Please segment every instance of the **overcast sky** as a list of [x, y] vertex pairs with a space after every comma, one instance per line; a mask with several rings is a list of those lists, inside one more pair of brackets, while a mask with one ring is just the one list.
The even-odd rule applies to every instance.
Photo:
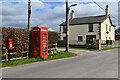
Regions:
[[[59, 24], [65, 21], [65, 1], [67, 0], [31, 0], [32, 2], [32, 8], [31, 23], [31, 27], [33, 27], [37, 25], [40, 25], [45, 26], [54, 30], [59, 31]], [[1, 21], [0, 22], [0, 26], [11, 27], [16, 27], [27, 28], [27, 0], [2, 0], [0, 3], [0, 20], [3, 20]], [[75, 16], [78, 17], [90, 16], [97, 15], [103, 15], [106, 13], [101, 9], [91, 0], [69, 0], [69, 5], [72, 4], [77, 3], [78, 5], [74, 7], [72, 7], [70, 11], [73, 10], [75, 11]], [[105, 6], [108, 5], [109, 5], [109, 7], [110, 13], [112, 17], [111, 17], [114, 25], [116, 25], [118, 28], [118, 20], [117, 22], [118, 16], [118, 1], [120, 0], [109, 0], [109, 2], [105, 0], [93, 0], [95, 1], [103, 8], [105, 9]], [[113, 17], [115, 17], [115, 19], [113, 18]]]

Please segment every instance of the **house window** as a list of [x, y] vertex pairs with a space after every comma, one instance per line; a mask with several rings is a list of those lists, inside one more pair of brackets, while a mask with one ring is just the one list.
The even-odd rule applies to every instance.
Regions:
[[60, 33], [61, 31], [61, 26], [60, 28]]
[[89, 24], [89, 32], [93, 32], [93, 24]]
[[63, 33], [66, 33], [66, 26], [63, 26]]
[[63, 37], [63, 40], [66, 41], [66, 37]]
[[109, 26], [109, 30], [111, 33], [111, 26]]
[[106, 32], [108, 29], [108, 27], [106, 23]]
[[79, 42], [83, 41], [83, 37], [82, 36], [78, 36], [78, 42]]
[[107, 36], [106, 39], [107, 41]]
[[111, 37], [109, 37], [109, 40], [111, 40]]

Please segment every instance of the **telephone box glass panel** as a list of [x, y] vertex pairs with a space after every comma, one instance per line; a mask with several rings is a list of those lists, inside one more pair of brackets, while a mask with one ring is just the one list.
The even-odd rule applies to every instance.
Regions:
[[39, 44], [38, 46], [39, 42], [39, 34], [37, 32], [34, 36], [34, 49], [38, 49], [39, 48]]
[[43, 34], [42, 37], [43, 41], [42, 44], [43, 46], [42, 51], [45, 56], [46, 50], [46, 34]]

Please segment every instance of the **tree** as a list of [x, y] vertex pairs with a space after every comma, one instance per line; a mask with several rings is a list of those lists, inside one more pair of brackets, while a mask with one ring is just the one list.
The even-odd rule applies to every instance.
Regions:
[[120, 26], [119, 28], [115, 30], [115, 36], [116, 40], [120, 40]]
[[117, 35], [120, 34], [120, 26], [119, 28], [115, 30], [115, 34]]

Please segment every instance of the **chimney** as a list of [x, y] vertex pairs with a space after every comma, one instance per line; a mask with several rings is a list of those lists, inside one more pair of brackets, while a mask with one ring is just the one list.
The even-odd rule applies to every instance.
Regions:
[[106, 5], [105, 14], [107, 16], [109, 16], [110, 15], [108, 5]]
[[75, 18], [75, 14], [73, 10], [71, 12], [71, 19]]

